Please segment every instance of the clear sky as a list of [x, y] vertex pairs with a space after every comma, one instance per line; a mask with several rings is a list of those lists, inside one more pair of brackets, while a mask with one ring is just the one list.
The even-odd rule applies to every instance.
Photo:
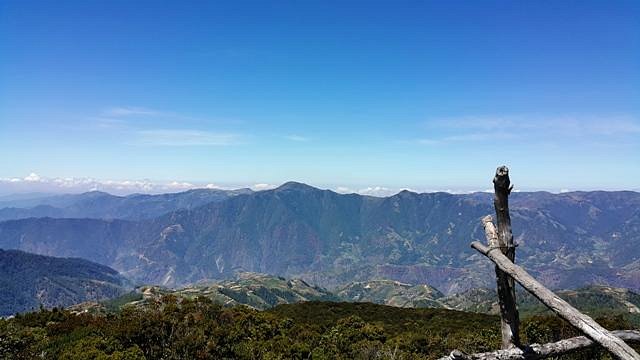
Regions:
[[225, 186], [275, 184], [294, 179], [321, 187], [359, 190], [377, 186], [391, 189], [442, 190], [482, 190], [488, 188], [496, 165], [509, 164], [514, 183], [523, 190], [640, 189], [640, 1], [347, 1], [54, 1], [4, 0], [0, 6], [0, 183], [82, 178], [120, 181], [149, 179], [160, 184], [174, 181]]

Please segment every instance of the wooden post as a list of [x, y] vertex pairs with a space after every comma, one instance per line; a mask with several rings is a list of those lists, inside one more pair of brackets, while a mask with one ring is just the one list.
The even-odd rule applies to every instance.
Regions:
[[640, 360], [640, 355], [623, 341], [601, 326], [589, 317], [583, 314], [545, 287], [523, 269], [514, 263], [495, 247], [488, 247], [477, 241], [471, 244], [472, 247], [493, 261], [499, 269], [511, 277], [558, 315], [583, 332], [587, 337], [601, 345], [617, 357], [624, 360]]
[[[509, 170], [505, 165], [497, 168], [495, 176], [493, 180], [494, 188], [494, 204], [497, 220], [497, 240], [497, 246], [490, 244], [492, 246], [500, 248], [502, 252], [511, 262], [515, 262], [515, 249], [511, 227], [511, 221], [509, 213], [508, 197], [513, 187], [511, 186], [509, 176]], [[502, 349], [508, 349], [520, 346], [519, 331], [519, 316], [516, 303], [515, 285], [513, 279], [506, 274], [496, 266], [495, 270], [496, 274], [497, 288], [501, 319]], [[486, 224], [492, 222], [490, 217], [487, 223], [485, 221], [485, 231], [487, 231]]]
[[[523, 269], [515, 264], [515, 251], [508, 205], [508, 197], [512, 189], [506, 165], [497, 169], [493, 180], [495, 193], [494, 203], [498, 224], [497, 230], [490, 215], [482, 219], [489, 248], [478, 241], [474, 242], [470, 245], [495, 263], [498, 293], [501, 317], [502, 349], [494, 352], [467, 355], [457, 350], [439, 360], [473, 360], [540, 359], [573, 351], [577, 349], [599, 344], [620, 359], [627, 360], [640, 360], [640, 355], [621, 339], [636, 341], [640, 338], [640, 333], [636, 331], [619, 331], [612, 333], [603, 328], [591, 318], [581, 313], [542, 285]], [[516, 281], [558, 315], [583, 332], [588, 337], [578, 337], [541, 345], [521, 346], [519, 339], [519, 318], [516, 304], [514, 280]]]

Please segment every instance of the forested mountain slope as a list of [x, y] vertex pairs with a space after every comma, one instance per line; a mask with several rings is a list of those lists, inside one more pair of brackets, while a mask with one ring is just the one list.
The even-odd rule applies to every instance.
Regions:
[[[321, 190], [299, 183], [288, 183], [276, 189], [239, 195], [188, 210], [179, 210], [152, 219], [136, 221], [85, 219], [28, 219], [0, 222], [0, 246], [56, 256], [77, 256], [111, 266], [140, 283], [178, 286], [203, 280], [232, 278], [237, 270], [303, 278], [310, 283], [332, 288], [356, 281], [390, 279], [412, 284], [430, 284], [447, 295], [472, 288], [493, 286], [493, 270], [490, 262], [469, 247], [471, 241], [485, 239], [479, 220], [484, 215], [493, 213], [491, 194], [454, 195], [446, 193], [420, 194], [404, 191], [386, 199]], [[514, 193], [511, 197], [511, 210], [515, 239], [519, 244], [516, 261], [552, 288], [572, 288], [594, 283], [640, 289], [640, 248], [633, 245], [640, 243], [640, 194], [633, 192], [580, 192], [557, 194], [539, 193]]]
[[30, 311], [36, 309], [41, 305], [48, 308], [68, 306], [90, 300], [97, 301], [120, 296], [131, 289], [131, 284], [114, 270], [102, 265], [96, 264], [86, 260], [73, 258], [57, 258], [26, 253], [21, 251], [0, 249], [0, 303], [0, 316], [12, 315], [18, 312]]

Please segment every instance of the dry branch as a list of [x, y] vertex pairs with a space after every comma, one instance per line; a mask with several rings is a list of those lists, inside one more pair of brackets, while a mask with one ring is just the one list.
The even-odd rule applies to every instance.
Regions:
[[580, 330], [588, 337], [601, 345], [620, 359], [629, 360], [640, 360], [640, 355], [633, 350], [632, 348], [619, 338], [613, 335], [589, 317], [583, 314], [545, 287], [531, 276], [522, 268], [510, 261], [499, 249], [492, 247], [488, 247], [478, 242], [473, 242], [471, 246], [490, 259], [504, 272], [510, 276], [527, 290], [558, 315]]
[[[518, 348], [483, 353], [469, 354], [465, 354], [457, 350], [453, 351], [450, 355], [439, 359], [441, 360], [524, 360], [541, 359], [553, 356], [557, 356], [598, 345], [585, 336], [580, 336], [552, 343], [542, 344], [533, 344], [522, 349]], [[640, 342], [640, 331], [628, 330], [619, 330], [610, 332], [616, 337], [626, 341]]]

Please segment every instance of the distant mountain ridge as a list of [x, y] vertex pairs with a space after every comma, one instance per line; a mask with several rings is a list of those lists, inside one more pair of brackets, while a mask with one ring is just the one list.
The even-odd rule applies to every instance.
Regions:
[[[301, 183], [290, 182], [272, 190], [241, 194], [188, 209], [177, 210], [154, 218], [136, 221], [88, 219], [25, 219], [0, 222], [0, 246], [51, 255], [83, 257], [112, 267], [140, 283], [179, 286], [204, 280], [231, 279], [236, 271], [247, 271], [302, 278], [314, 284], [333, 289], [355, 281], [390, 279], [410, 284], [428, 283], [446, 294], [458, 293], [472, 288], [493, 287], [492, 264], [468, 247], [471, 241], [484, 239], [479, 218], [493, 213], [492, 194], [482, 193], [459, 195], [436, 193], [417, 194], [406, 190], [384, 199], [317, 189]], [[551, 288], [566, 288], [598, 283], [640, 290], [640, 250], [635, 244], [640, 243], [640, 194], [635, 192], [597, 192], [543, 193], [512, 193], [511, 201], [514, 235], [519, 245], [516, 260]]]
[[72, 218], [122, 219], [137, 220], [152, 218], [181, 209], [191, 209], [208, 203], [221, 201], [233, 196], [251, 193], [250, 189], [225, 190], [215, 189], [194, 189], [182, 192], [153, 195], [143, 194], [134, 194], [126, 196], [118, 196], [98, 191], [76, 194], [33, 196], [10, 200], [0, 201], [0, 221], [20, 219], [35, 217]]
[[180, 297], [194, 298], [200, 296], [208, 297], [218, 303], [226, 306], [245, 305], [256, 309], [263, 310], [279, 305], [310, 301], [341, 301], [340, 297], [322, 288], [311, 285], [300, 279], [287, 279], [263, 274], [251, 273], [239, 273], [235, 279], [207, 285], [199, 285], [189, 286], [175, 291], [155, 286], [145, 286], [141, 290], [143, 298], [134, 305], [143, 305], [148, 302], [159, 299], [163, 295], [171, 294]]
[[444, 307], [438, 300], [443, 298], [444, 296], [440, 291], [426, 284], [412, 285], [389, 280], [372, 280], [368, 281], [351, 283], [337, 290], [335, 294], [344, 300], [358, 302], [368, 302], [399, 307], [421, 308], [428, 307]]
[[16, 250], [0, 250], [0, 316], [6, 316], [21, 312], [37, 309], [41, 305], [48, 308], [57, 306], [63, 307], [90, 300], [94, 301], [117, 297], [125, 293], [131, 289], [131, 284], [114, 270], [102, 265], [96, 264], [86, 260], [74, 258], [58, 258], [32, 254]]
[[[300, 279], [288, 279], [264, 274], [250, 273], [237, 273], [235, 279], [209, 284], [198, 284], [174, 290], [155, 286], [143, 286], [134, 293], [127, 294], [120, 298], [102, 303], [85, 303], [71, 307], [76, 311], [91, 311], [106, 312], [109, 307], [111, 311], [127, 306], [143, 307], [158, 301], [164, 296], [170, 295], [179, 298], [187, 298], [206, 297], [219, 304], [226, 306], [245, 305], [262, 311], [281, 305], [312, 301], [350, 302], [369, 303], [405, 308], [439, 308], [494, 315], [499, 315], [496, 289], [472, 289], [462, 293], [446, 297], [436, 289], [426, 284], [411, 285], [389, 280], [375, 280], [351, 283], [333, 291], [311, 285]], [[557, 290], [557, 294], [583, 312], [595, 317], [620, 314], [624, 314], [626, 318], [633, 318], [635, 322], [640, 323], [640, 295], [627, 289], [605, 286], [594, 285], [572, 290]], [[531, 295], [520, 289], [517, 294], [519, 312], [523, 318], [551, 313], [546, 307]], [[111, 304], [120, 304], [115, 309]]]

